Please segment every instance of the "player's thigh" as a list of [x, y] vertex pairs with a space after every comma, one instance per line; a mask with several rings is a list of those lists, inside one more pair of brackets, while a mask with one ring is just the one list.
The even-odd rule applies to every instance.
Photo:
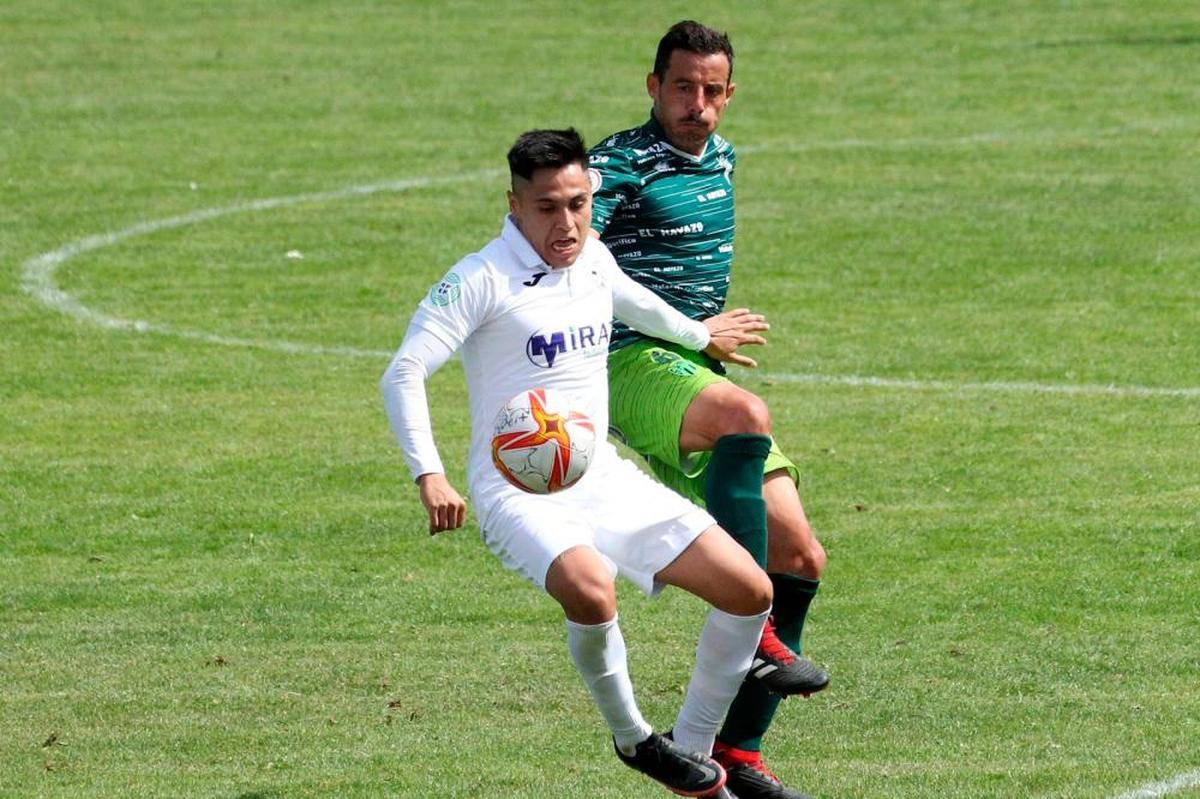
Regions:
[[576, 498], [584, 507], [594, 531], [595, 548], [617, 565], [620, 574], [649, 595], [655, 595], [664, 585], [655, 576], [688, 548], [695, 539], [715, 522], [707, 512], [661, 485], [631, 462], [616, 456], [614, 451], [612, 457], [599, 459], [582, 481], [563, 494], [577, 494]]
[[609, 359], [610, 405], [610, 429], [614, 436], [641, 455], [657, 459], [665, 466], [690, 474], [696, 474], [703, 466], [704, 457], [686, 458], [680, 450], [680, 435], [684, 417], [693, 401], [708, 386], [729, 381], [709, 368], [698, 353], [662, 346], [657, 342], [639, 341], [613, 352]]
[[[482, 527], [482, 539], [504, 566], [520, 575], [537, 587], [545, 589], [548, 572], [559, 557], [577, 547], [596, 548], [594, 531], [582, 509], [571, 504], [562, 502], [559, 496], [526, 494], [515, 490], [488, 510], [487, 517]], [[617, 575], [617, 565], [598, 553], [609, 573], [610, 580]]]
[[770, 581], [747, 551], [726, 534], [720, 527], [714, 525], [693, 541], [690, 546], [657, 575], [660, 581], [682, 588], [700, 597], [716, 608], [735, 615], [750, 615], [764, 611], [769, 607], [772, 598]]

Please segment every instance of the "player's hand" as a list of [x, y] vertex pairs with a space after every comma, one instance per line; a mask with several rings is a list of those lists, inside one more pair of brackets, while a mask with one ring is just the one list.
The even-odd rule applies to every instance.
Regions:
[[710, 331], [711, 341], [703, 352], [720, 361], [733, 363], [751, 368], [757, 367], [757, 362], [751, 358], [739, 353], [738, 349], [745, 345], [765, 345], [766, 341], [758, 332], [769, 330], [769, 326], [763, 315], [754, 313], [744, 307], [710, 317], [702, 321]]
[[442, 473], [430, 473], [420, 476], [417, 481], [420, 493], [420, 498], [429, 516], [429, 531], [431, 535], [463, 526], [466, 515], [466, 503]]

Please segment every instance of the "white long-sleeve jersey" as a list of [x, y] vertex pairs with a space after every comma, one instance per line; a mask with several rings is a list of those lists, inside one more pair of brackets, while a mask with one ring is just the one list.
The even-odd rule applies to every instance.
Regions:
[[[613, 317], [648, 335], [701, 351], [711, 340], [704, 324], [686, 317], [622, 273], [603, 243], [589, 237], [576, 263], [560, 269], [546, 266], [509, 216], [500, 235], [481, 250], [460, 260], [418, 305], [399, 350], [380, 381], [389, 420], [413, 477], [445, 471], [434, 440], [425, 390], [425, 381], [459, 349], [468, 384], [472, 430], [467, 473], [474, 504], [482, 520], [486, 516], [486, 497], [510, 488], [491, 463], [490, 445], [494, 418], [505, 402], [522, 390], [536, 387], [553, 388], [568, 397], [572, 407], [589, 415], [600, 433], [608, 429], [607, 356]], [[617, 457], [615, 450], [605, 441], [597, 441], [597, 458]]]

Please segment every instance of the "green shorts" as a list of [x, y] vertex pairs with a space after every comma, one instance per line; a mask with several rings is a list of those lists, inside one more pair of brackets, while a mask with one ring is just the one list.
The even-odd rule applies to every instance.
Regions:
[[[709, 451], [685, 454], [679, 450], [679, 434], [685, 412], [695, 397], [707, 386], [728, 380], [713, 368], [713, 361], [705, 355], [659, 341], [641, 340], [611, 352], [609, 356], [610, 416], [610, 433], [618, 440], [642, 456], [658, 479], [673, 490], [703, 506], [704, 502], [704, 471], [711, 456]], [[774, 441], [764, 466], [764, 474], [786, 468], [794, 481], [798, 484], [799, 470]]]

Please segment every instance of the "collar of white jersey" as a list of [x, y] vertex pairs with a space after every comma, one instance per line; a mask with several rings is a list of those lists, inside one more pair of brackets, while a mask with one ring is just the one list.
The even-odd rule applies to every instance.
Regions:
[[[529, 271], [562, 271], [571, 267], [574, 263], [566, 267], [552, 267], [544, 262], [517, 226], [511, 214], [507, 214], [505, 220], [500, 237], [509, 247], [515, 255], [521, 266]], [[584, 242], [584, 246], [575, 262], [576, 263], [586, 258], [592, 248], [591, 237], [587, 236]]]

